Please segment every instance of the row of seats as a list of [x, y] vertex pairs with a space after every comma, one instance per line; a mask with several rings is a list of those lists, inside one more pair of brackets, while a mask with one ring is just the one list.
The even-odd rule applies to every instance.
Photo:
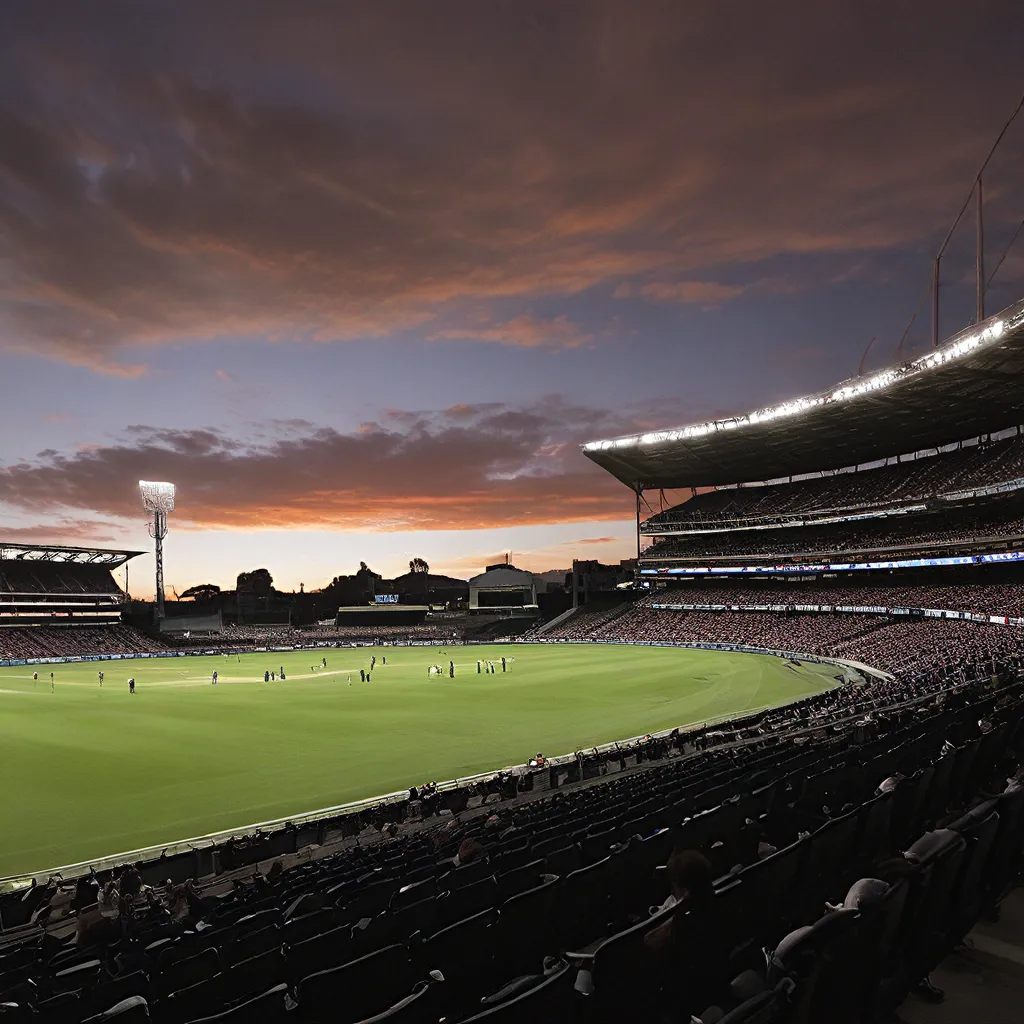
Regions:
[[721, 525], [736, 521], [827, 514], [843, 509], [877, 508], [1024, 478], [1024, 437], [1015, 436], [989, 444], [969, 446], [942, 454], [896, 463], [854, 473], [843, 473], [790, 482], [739, 488], [721, 488], [697, 494], [684, 503], [659, 513], [647, 522], [650, 527]]

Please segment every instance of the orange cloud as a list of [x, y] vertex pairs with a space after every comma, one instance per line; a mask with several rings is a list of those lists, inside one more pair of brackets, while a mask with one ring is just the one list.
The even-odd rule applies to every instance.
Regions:
[[[172, 430], [133, 425], [121, 443], [83, 446], [68, 452], [45, 451], [34, 460], [0, 467], [0, 501], [28, 513], [49, 513], [56, 509], [81, 509], [115, 517], [137, 517], [136, 480], [151, 476], [175, 481], [178, 491], [176, 519], [183, 527], [236, 529], [407, 530], [482, 529], [516, 525], [623, 520], [632, 517], [631, 492], [583, 458], [574, 443], [608, 421], [608, 413], [547, 396], [534, 406], [518, 408], [497, 403], [458, 407], [438, 413], [390, 411], [383, 424], [368, 423], [348, 434], [298, 421], [267, 425], [278, 432], [268, 442], [240, 441], [209, 429]], [[611, 422], [616, 430], [633, 428], [633, 418]]]
[[559, 348], [577, 348], [589, 342], [594, 337], [564, 316], [545, 319], [537, 319], [527, 313], [502, 323], [483, 325], [477, 328], [451, 328], [435, 332], [431, 337], [452, 340], [477, 340], [530, 348], [546, 347]]

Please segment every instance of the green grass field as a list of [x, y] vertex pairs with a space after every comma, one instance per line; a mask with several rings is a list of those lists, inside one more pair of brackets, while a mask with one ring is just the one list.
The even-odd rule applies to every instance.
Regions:
[[[538, 750], [549, 755], [797, 699], [832, 686], [832, 668], [808, 665], [797, 668], [771, 656], [624, 646], [524, 645], [471, 648], [332, 649], [317, 653], [257, 654], [41, 666], [37, 683], [30, 667], [0, 668], [0, 765], [5, 793], [0, 806], [0, 875], [34, 871], [202, 835], [395, 791], [430, 779], [445, 780], [522, 762]], [[476, 660], [504, 656], [516, 658], [507, 674], [477, 675]], [[453, 657], [457, 678], [427, 678], [427, 667]], [[264, 684], [263, 672], [284, 665], [287, 681]], [[370, 684], [358, 682], [373, 653], [379, 660]], [[328, 659], [327, 671], [309, 672], [323, 653]], [[137, 680], [137, 693], [128, 693], [129, 675]], [[218, 687], [209, 682], [214, 668], [221, 674]], [[102, 690], [96, 678], [100, 668], [106, 673]]]

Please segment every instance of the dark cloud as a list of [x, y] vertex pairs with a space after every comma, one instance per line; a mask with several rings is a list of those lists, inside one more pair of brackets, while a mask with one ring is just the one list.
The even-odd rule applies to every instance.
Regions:
[[119, 542], [118, 531], [108, 522], [62, 516], [48, 523], [26, 526], [5, 528], [0, 536], [0, 541], [25, 544], [70, 544], [78, 546], [87, 546], [95, 544], [114, 544]]
[[9, 3], [0, 20], [0, 347], [48, 355], [129, 377], [146, 371], [119, 358], [121, 347], [258, 333], [326, 341], [421, 328], [428, 336], [517, 345], [579, 345], [588, 332], [556, 314], [480, 318], [467, 312], [497, 300], [626, 287], [641, 298], [706, 303], [741, 295], [746, 285], [694, 277], [706, 267], [745, 267], [779, 254], [811, 255], [917, 245], [944, 227], [1017, 88], [1013, 41], [1022, 13], [1013, 0], [935, 0], [927, 9], [872, 0], [748, 4], [471, 2], [338, 4], [290, 1], [246, 6], [112, 3]]
[[382, 423], [369, 423], [350, 435], [296, 421], [278, 424], [280, 430], [268, 441], [240, 440], [206, 429], [171, 430], [134, 425], [125, 431], [125, 441], [68, 452], [45, 451], [33, 460], [0, 466], [0, 501], [25, 513], [42, 514], [58, 509], [85, 509], [117, 517], [139, 517], [138, 479], [167, 479], [178, 485], [177, 519], [197, 527], [349, 529], [453, 529], [629, 518], [632, 507], [629, 492], [582, 457], [576, 444], [599, 424], [619, 430], [637, 429], [640, 419], [573, 404], [550, 395], [531, 407], [517, 408], [491, 403], [436, 412], [390, 413]]

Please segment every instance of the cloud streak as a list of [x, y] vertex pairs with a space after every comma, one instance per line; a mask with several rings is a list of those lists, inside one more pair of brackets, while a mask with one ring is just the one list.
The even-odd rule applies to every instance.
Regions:
[[[998, 117], [990, 98], [1003, 94], [1014, 68], [995, 58], [974, 7], [938, 0], [924, 25], [912, 10], [869, 1], [856, 7], [830, 0], [810, 11], [798, 0], [735, 14], [724, 4], [496, 5], [453, 2], [430, 12], [386, 2], [355, 9], [297, 2], [249, 10], [243, 28], [225, 12], [152, 9], [143, 20], [72, 4], [10, 5], [0, 31], [0, 345], [131, 379], [146, 367], [121, 360], [122, 349], [255, 334], [326, 342], [420, 331], [427, 337], [534, 347], [582, 345], [588, 334], [560, 315], [475, 319], [470, 310], [511, 299], [566, 298], [626, 281], [631, 293], [657, 300], [716, 304], [738, 295], [744, 286], [695, 279], [708, 267], [743, 268], [779, 254], [809, 255], [915, 245], [942, 227]], [[1011, 3], [988, 0], [987, 18], [1015, 17]]]
[[[496, 403], [457, 406], [441, 412], [393, 411], [349, 434], [301, 422], [267, 424], [275, 432], [267, 440], [238, 439], [210, 429], [174, 430], [135, 425], [126, 429], [123, 441], [64, 452], [45, 450], [32, 459], [0, 467], [0, 501], [27, 514], [46, 514], [55, 509], [87, 509], [114, 517], [138, 517], [137, 479], [172, 479], [178, 488], [176, 519], [194, 528], [360, 530], [446, 530], [626, 519], [632, 513], [629, 492], [582, 457], [575, 442], [608, 422], [608, 414], [551, 396], [523, 408]], [[620, 417], [616, 429], [632, 429], [638, 420]], [[609, 538], [592, 538], [586, 543], [605, 543]]]

